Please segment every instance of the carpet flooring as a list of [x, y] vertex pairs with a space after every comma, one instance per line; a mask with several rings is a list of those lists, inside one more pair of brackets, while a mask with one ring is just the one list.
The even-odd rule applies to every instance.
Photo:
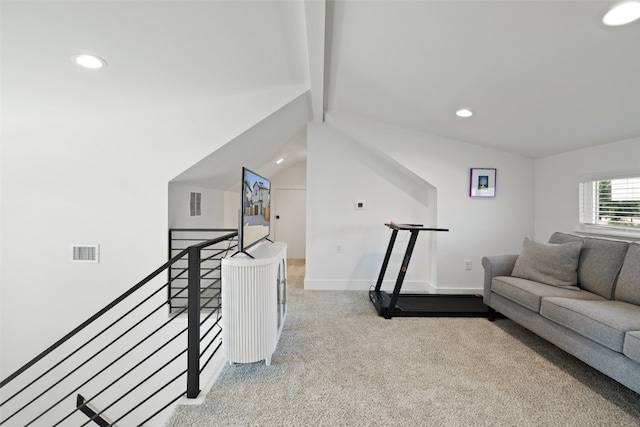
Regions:
[[288, 318], [270, 367], [262, 363], [229, 365], [225, 367], [201, 405], [178, 407], [166, 426], [548, 426], [640, 426], [640, 396], [524, 329], [508, 319], [499, 319], [492, 323], [482, 318], [394, 318], [388, 321], [377, 315], [365, 292], [335, 292], [307, 291], [303, 289], [304, 263], [291, 259], [289, 266]]

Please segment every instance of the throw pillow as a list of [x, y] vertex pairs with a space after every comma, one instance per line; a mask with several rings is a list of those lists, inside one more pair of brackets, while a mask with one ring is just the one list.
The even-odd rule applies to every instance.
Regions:
[[516, 262], [511, 276], [513, 276], [535, 281], [550, 285], [562, 287], [573, 287], [577, 290], [577, 270], [580, 253], [583, 242], [569, 242], [560, 244], [543, 243], [532, 241], [525, 237], [523, 244], [523, 249]]

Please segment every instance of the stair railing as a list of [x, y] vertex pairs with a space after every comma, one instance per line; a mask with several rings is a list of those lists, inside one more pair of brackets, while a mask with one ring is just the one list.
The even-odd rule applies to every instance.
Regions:
[[[237, 247], [237, 229], [211, 229], [207, 232], [216, 236], [178, 251], [167, 262], [16, 371], [0, 382], [0, 425], [31, 426], [86, 425], [93, 423], [100, 425], [142, 425], [167, 412], [182, 397], [195, 398], [200, 394], [200, 375], [217, 353], [221, 345], [220, 259]], [[186, 263], [187, 268], [165, 281], [160, 278], [174, 266]], [[175, 288], [174, 280], [186, 278], [185, 287], [171, 291], [167, 300], [166, 289]], [[180, 298], [187, 294], [186, 304], [173, 304], [173, 298]], [[167, 317], [167, 306], [176, 305]], [[186, 378], [186, 386], [178, 381]]]
[[[191, 246], [198, 245], [214, 238], [219, 231], [218, 229], [198, 228], [173, 228], [169, 230], [168, 243], [168, 259], [172, 258], [177, 254]], [[188, 281], [186, 274], [188, 267], [186, 259], [182, 259], [170, 266], [168, 272], [170, 286], [168, 286], [168, 297], [170, 312], [175, 313], [186, 307], [189, 293], [184, 291]], [[220, 282], [220, 272], [221, 266], [220, 259], [226, 255], [226, 249], [214, 246], [202, 248], [201, 280], [205, 289]], [[215, 299], [210, 304], [204, 306], [204, 310], [216, 310], [219, 305], [219, 300]], [[206, 297], [203, 295], [203, 302]]]

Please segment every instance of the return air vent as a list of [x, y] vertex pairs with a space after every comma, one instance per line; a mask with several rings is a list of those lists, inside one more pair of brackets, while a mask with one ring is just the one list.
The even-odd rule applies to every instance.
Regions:
[[98, 263], [99, 247], [98, 245], [73, 245], [73, 256], [72, 261], [77, 262], [89, 262]]
[[190, 216], [201, 216], [201, 205], [202, 193], [198, 192], [191, 192], [190, 195]]

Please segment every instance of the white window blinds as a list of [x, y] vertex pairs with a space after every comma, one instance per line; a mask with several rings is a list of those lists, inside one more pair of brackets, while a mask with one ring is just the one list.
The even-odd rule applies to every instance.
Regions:
[[640, 231], [640, 177], [630, 177], [581, 182], [579, 187], [580, 193], [580, 224], [592, 225], [621, 228]]

